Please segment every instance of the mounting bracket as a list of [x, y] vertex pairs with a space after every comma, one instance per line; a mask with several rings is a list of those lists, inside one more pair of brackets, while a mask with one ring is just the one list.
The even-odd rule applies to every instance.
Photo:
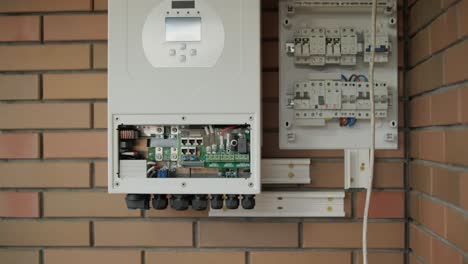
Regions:
[[344, 161], [345, 175], [345, 189], [354, 188], [367, 188], [368, 183], [370, 175], [370, 149], [345, 149], [344, 151], [345, 163]]
[[345, 217], [344, 206], [344, 199], [345, 195], [344, 191], [331, 191], [329, 192], [263, 192], [255, 197], [256, 205], [254, 209], [249, 210], [241, 209], [230, 210], [226, 208], [218, 210], [209, 209], [209, 217]]

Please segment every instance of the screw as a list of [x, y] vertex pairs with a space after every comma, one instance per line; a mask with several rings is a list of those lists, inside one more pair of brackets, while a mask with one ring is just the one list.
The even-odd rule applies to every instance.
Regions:
[[186, 183], [184, 182], [180, 185], [184, 188], [186, 187]]
[[277, 207], [278, 210], [282, 210], [284, 208], [280, 206], [281, 207]]
[[249, 118], [250, 121], [253, 121], [254, 119], [251, 115]]
[[117, 182], [116, 181], [115, 186], [119, 187], [117, 186], [120, 186], [119, 182]]
[[254, 184], [253, 183], [249, 183], [248, 185], [250, 188], [254, 187]]
[[120, 119], [117, 117], [114, 119], [118, 121]]

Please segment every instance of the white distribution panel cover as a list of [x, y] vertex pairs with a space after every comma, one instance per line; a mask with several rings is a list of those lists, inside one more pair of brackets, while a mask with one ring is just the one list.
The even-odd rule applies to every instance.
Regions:
[[397, 24], [397, 5], [395, 0], [378, 0], [378, 14], [376, 47], [371, 47], [371, 11], [372, 1], [352, 0], [280, 0], [279, 30], [280, 34], [280, 149], [335, 149], [368, 148], [370, 144], [370, 102], [368, 76], [368, 70], [371, 49], [375, 48], [375, 71], [376, 147], [380, 149], [396, 149], [398, 142], [398, 47]]

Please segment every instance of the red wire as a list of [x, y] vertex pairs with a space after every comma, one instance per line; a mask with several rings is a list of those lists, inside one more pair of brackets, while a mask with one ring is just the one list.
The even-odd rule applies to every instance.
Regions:
[[231, 126], [227, 127], [223, 129], [220, 131], [221, 135], [224, 135], [225, 132], [232, 129], [236, 128], [238, 126]]

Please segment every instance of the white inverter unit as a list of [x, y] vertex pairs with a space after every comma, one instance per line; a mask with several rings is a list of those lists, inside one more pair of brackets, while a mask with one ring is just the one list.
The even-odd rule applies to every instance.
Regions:
[[108, 121], [109, 193], [127, 193], [127, 206], [132, 209], [148, 209], [151, 195], [154, 209], [164, 209], [169, 205], [176, 210], [184, 210], [191, 206], [194, 210], [204, 210], [211, 198], [211, 207], [215, 209], [226, 207], [234, 209], [241, 206], [248, 209], [254, 206], [253, 196], [260, 192], [261, 144], [261, 76], [260, 53], [260, 0], [111, 0], [109, 4], [108, 88]]

